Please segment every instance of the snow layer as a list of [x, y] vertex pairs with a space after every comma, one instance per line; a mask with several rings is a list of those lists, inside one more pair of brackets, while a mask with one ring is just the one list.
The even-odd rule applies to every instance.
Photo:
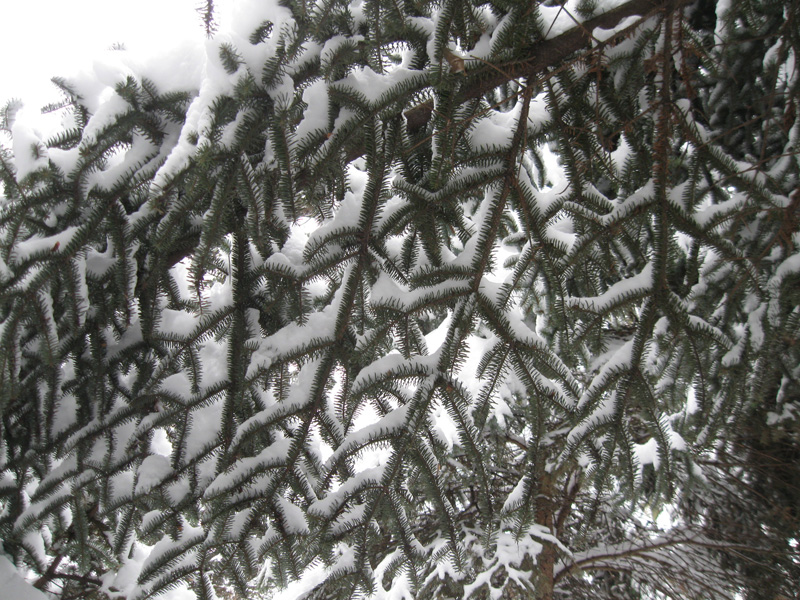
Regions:
[[6, 557], [0, 554], [0, 589], [4, 598], [11, 600], [47, 600], [46, 595], [24, 580], [24, 579]]

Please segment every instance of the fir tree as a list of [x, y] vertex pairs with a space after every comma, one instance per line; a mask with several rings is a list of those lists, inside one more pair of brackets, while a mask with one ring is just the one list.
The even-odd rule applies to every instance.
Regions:
[[[99, 100], [77, 82], [59, 78], [65, 127], [45, 140], [15, 122], [16, 103], [7, 104], [0, 124], [10, 143], [0, 154], [4, 198], [0, 199], [0, 533], [3, 553], [37, 588], [60, 598], [150, 598], [188, 587], [199, 598], [260, 597], [300, 579], [303, 598], [789, 598], [799, 577], [800, 259], [798, 5], [774, 0], [632, 0], [623, 3], [496, 0], [242, 2], [245, 26], [217, 33], [207, 45], [202, 79], [181, 88], [133, 71]], [[212, 1], [201, 11], [209, 35], [215, 26]], [[670, 527], [656, 525], [659, 513], [670, 513]]]

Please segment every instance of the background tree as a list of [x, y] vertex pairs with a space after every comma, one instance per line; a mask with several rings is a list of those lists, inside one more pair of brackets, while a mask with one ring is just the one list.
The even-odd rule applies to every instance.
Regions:
[[[146, 598], [187, 586], [199, 597], [252, 596], [302, 577], [304, 597], [631, 598], [790, 597], [798, 574], [798, 271], [798, 7], [770, 0], [727, 3], [636, 0], [611, 6], [601, 2], [243, 2], [238, 24], [208, 44], [202, 80], [190, 85], [132, 70], [108, 95], [62, 79], [64, 131], [45, 141], [15, 122], [13, 102], [2, 117], [13, 146], [2, 150], [3, 199], [0, 208], [0, 377], [3, 552], [40, 588], [62, 598]], [[662, 510], [671, 513], [669, 528], [654, 522]]]

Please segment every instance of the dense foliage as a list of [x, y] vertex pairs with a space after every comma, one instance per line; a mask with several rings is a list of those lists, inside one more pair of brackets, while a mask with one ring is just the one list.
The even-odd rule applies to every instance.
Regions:
[[213, 36], [201, 56], [166, 55], [158, 68], [121, 66], [93, 79], [57, 79], [65, 127], [48, 140], [15, 121], [15, 102], [4, 109], [0, 214], [0, 533], [3, 554], [37, 588], [59, 598], [256, 597], [291, 583], [293, 598], [463, 598], [790, 598], [800, 577], [800, 206], [798, 146], [800, 142], [800, 4], [775, 0], [691, 1], [354, 0], [241, 2], [238, 20]]

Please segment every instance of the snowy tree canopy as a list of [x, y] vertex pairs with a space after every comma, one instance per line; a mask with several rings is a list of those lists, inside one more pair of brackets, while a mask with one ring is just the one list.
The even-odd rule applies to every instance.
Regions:
[[116, 50], [79, 76], [57, 79], [64, 128], [48, 140], [16, 119], [14, 101], [2, 113], [0, 244], [0, 579], [28, 599], [432, 598], [638, 598], [786, 599], [796, 594], [800, 532], [800, 160], [800, 4], [773, 0], [491, 0], [282, 0], [240, 0], [235, 22], [213, 34], [200, 54], [179, 50], [142, 64]]

